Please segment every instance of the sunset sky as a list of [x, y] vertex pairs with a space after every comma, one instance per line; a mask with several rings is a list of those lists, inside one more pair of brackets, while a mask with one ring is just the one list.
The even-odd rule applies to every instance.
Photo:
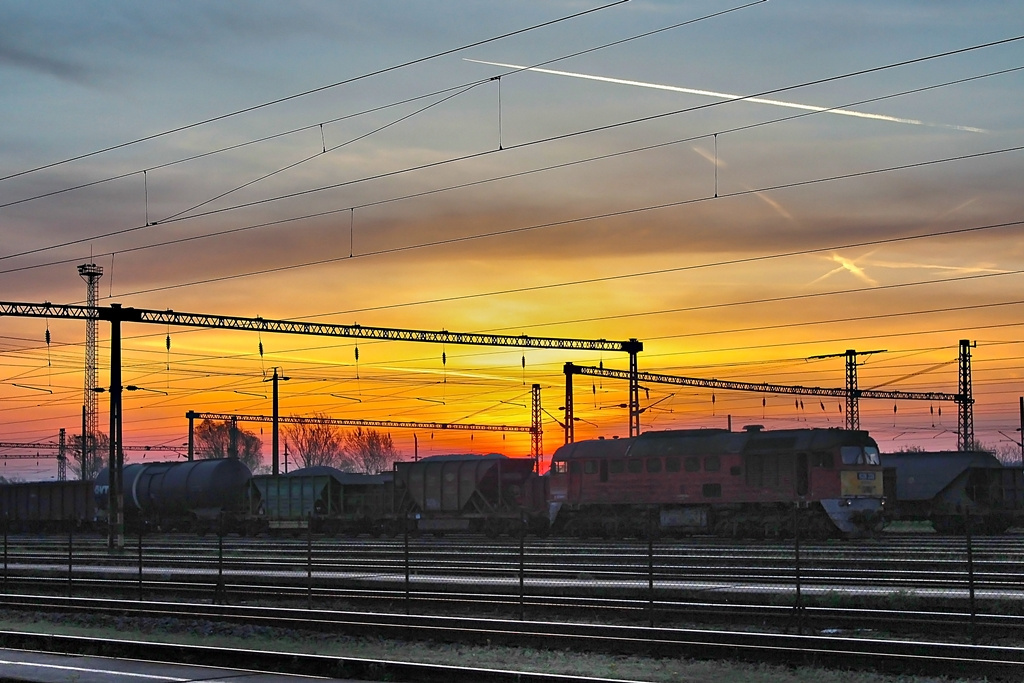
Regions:
[[[976, 439], [988, 447], [1012, 450], [1020, 438], [1019, 397], [1024, 394], [1024, 15], [1020, 2], [611, 1], [253, 2], [6, 1], [0, 10], [0, 301], [84, 304], [87, 290], [76, 266], [92, 261], [103, 268], [99, 303], [184, 312], [459, 332], [643, 341], [640, 370], [691, 377], [839, 388], [845, 385], [844, 359], [810, 357], [883, 349], [860, 358], [860, 388], [956, 393], [958, 340], [971, 340]], [[282, 415], [529, 426], [531, 384], [541, 384], [546, 456], [561, 444], [566, 362], [626, 370], [626, 354], [409, 343], [125, 325], [123, 382], [144, 388], [124, 396], [126, 445], [182, 445], [189, 410], [269, 415], [272, 368], [280, 368]], [[38, 442], [80, 432], [85, 375], [84, 322], [3, 317], [0, 321], [0, 442]], [[642, 429], [765, 425], [768, 429], [843, 426], [840, 400], [644, 385]], [[860, 420], [885, 450], [956, 448], [957, 410], [952, 402], [864, 400]], [[514, 433], [390, 429], [402, 456], [453, 453], [529, 454], [529, 435]], [[628, 434], [624, 382], [575, 377], [576, 439]], [[0, 475], [54, 478], [54, 460], [6, 462]], [[109, 386], [109, 325], [99, 325], [99, 384]], [[242, 424], [265, 438], [264, 461], [270, 463], [270, 425]], [[99, 401], [101, 430], [109, 423], [105, 393]]]

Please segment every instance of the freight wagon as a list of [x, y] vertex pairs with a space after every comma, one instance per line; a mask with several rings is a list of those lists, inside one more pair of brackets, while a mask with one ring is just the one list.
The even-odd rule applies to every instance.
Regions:
[[[163, 462], [126, 465], [123, 470], [123, 503], [125, 525], [130, 528], [146, 528], [158, 531], [190, 531], [202, 534], [223, 529], [242, 532], [246, 531], [246, 518], [249, 507], [249, 481], [252, 473], [245, 464], [236, 459], [227, 458], [178, 462]], [[104, 520], [109, 512], [109, 470], [105, 468], [98, 474], [95, 484], [96, 504]]]
[[398, 520], [408, 520], [414, 530], [434, 533], [457, 532], [480, 532], [493, 536], [504, 533], [519, 534], [526, 530], [542, 533], [547, 529], [545, 483], [534, 474], [534, 460], [524, 458], [510, 458], [496, 453], [484, 456], [472, 455], [431, 456], [414, 462], [396, 462], [394, 466], [394, 512]]
[[993, 534], [1003, 533], [1012, 526], [1024, 523], [1024, 468], [1005, 466], [992, 453], [975, 451], [940, 451], [936, 452], [902, 452], [882, 455], [882, 463], [885, 468], [887, 496], [894, 502], [888, 516], [892, 521], [929, 521], [939, 533], [964, 533], [969, 519], [974, 533]]
[[95, 524], [97, 514], [93, 481], [41, 481], [0, 485], [0, 514], [11, 532], [52, 532], [90, 528]]
[[392, 473], [375, 475], [344, 472], [333, 467], [317, 466], [297, 470], [283, 475], [256, 475], [251, 478], [250, 502], [252, 526], [257, 531], [309, 530], [330, 535], [341, 533], [355, 535], [362, 533], [377, 535], [394, 529], [394, 516], [392, 512]]

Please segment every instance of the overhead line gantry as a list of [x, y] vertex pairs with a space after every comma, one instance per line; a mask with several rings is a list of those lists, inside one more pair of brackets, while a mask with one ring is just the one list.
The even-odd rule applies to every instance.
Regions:
[[338, 426], [372, 427], [402, 429], [421, 429], [435, 431], [479, 431], [525, 433], [531, 434], [531, 457], [538, 469], [541, 454], [539, 436], [542, 432], [538, 410], [540, 385], [533, 384], [534, 407], [531, 411], [532, 421], [531, 426], [497, 425], [416, 421], [374, 420], [370, 419], [292, 416], [242, 414], [190, 411], [185, 414], [189, 421], [188, 435], [188, 459], [193, 460], [194, 436], [194, 420], [208, 420], [234, 423], [239, 422], [301, 424], [320, 424]]
[[[688, 377], [583, 366], [567, 363], [563, 366], [566, 382], [565, 411], [566, 415], [564, 426], [566, 444], [574, 442], [574, 428], [572, 375], [582, 375], [625, 380], [636, 386], [642, 383], [681, 385], [723, 390], [732, 390], [762, 393], [826, 396], [849, 399], [851, 392], [850, 388], [830, 388], [733, 381]], [[969, 411], [973, 402], [970, 398], [969, 389], [956, 394], [936, 392], [917, 392], [871, 389], [856, 389], [852, 390], [858, 398], [907, 400], [954, 401], [960, 406], [962, 412]], [[634, 423], [639, 434], [639, 417], [642, 412], [637, 403], [630, 403], [630, 436], [634, 435]], [[960, 433], [958, 437], [958, 447], [962, 450], [967, 450], [973, 442], [973, 434]], [[961, 386], [965, 376], [969, 378], [969, 370], [961, 369]], [[966, 420], [960, 418], [961, 432]], [[858, 424], [854, 426], [846, 425], [850, 429], [860, 429]], [[962, 340], [961, 347], [962, 355], [965, 344]], [[969, 369], [969, 350], [967, 365]]]
[[[62, 305], [49, 303], [0, 302], [0, 316], [108, 321], [111, 325], [110, 400], [110, 450], [109, 455], [111, 478], [110, 498], [117, 503], [117, 513], [111, 516], [110, 547], [123, 548], [123, 494], [121, 490], [123, 463], [122, 433], [121, 324], [127, 322], [276, 333], [432, 343], [550, 349], [621, 352], [629, 353], [629, 364], [634, 373], [637, 367], [637, 355], [643, 348], [643, 343], [635, 339], [624, 341], [450, 332], [445, 330], [435, 331], [266, 319], [259, 317], [226, 316], [126, 307], [113, 303], [109, 307]], [[631, 382], [631, 404], [638, 406], [638, 385]], [[277, 475], [279, 468], [279, 453], [273, 452], [272, 470]], [[639, 429], [639, 407], [635, 427]]]

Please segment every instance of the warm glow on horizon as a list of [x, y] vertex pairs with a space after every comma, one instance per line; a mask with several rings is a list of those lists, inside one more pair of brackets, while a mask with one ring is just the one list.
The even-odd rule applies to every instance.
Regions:
[[[1024, 194], [1020, 193], [1024, 40], [1005, 40], [1020, 8], [1000, 1], [975, 11], [920, 5], [894, 12], [879, 1], [853, 7], [766, 3], [705, 20], [691, 5], [630, 3], [449, 54], [449, 50], [553, 19], [566, 9], [546, 2], [503, 6], [453, 0], [434, 7], [406, 5], [402, 23], [377, 3], [204, 8], [197, 17], [179, 7], [124, 9], [124, 24], [104, 22], [82, 8], [0, 7], [15, 46], [0, 58], [5, 93], [0, 131], [0, 270], [6, 302], [84, 304], [88, 292], [76, 266], [97, 263], [99, 305], [380, 328], [643, 342], [639, 370], [686, 377], [831, 388], [846, 386], [844, 359], [812, 356], [885, 349], [859, 360], [859, 388], [957, 393], [959, 340], [971, 340], [975, 435], [987, 447], [1013, 450], [1023, 389]], [[565, 363], [627, 370], [626, 353], [425, 343], [127, 323], [122, 328], [123, 384], [141, 388], [124, 395], [125, 444], [181, 446], [187, 439], [186, 411], [270, 416], [273, 369], [281, 373], [279, 414], [384, 421], [530, 427], [532, 385], [541, 385], [544, 463], [564, 439]], [[0, 317], [0, 442], [52, 442], [81, 432], [86, 352], [82, 320]], [[839, 399], [644, 384], [640, 391], [641, 429], [843, 427]], [[886, 450], [956, 448], [957, 407], [949, 402], [863, 400], [860, 422]], [[404, 458], [449, 453], [531, 454], [529, 433], [385, 427]], [[628, 436], [628, 386], [615, 379], [575, 376], [572, 381], [576, 439]], [[4, 461], [13, 476], [53, 478], [56, 462], [42, 454], [40, 461]], [[98, 323], [99, 387], [110, 385], [110, 325]], [[263, 460], [270, 464], [270, 423], [241, 424], [263, 438]], [[141, 47], [136, 38], [158, 19], [166, 39]], [[108, 393], [98, 394], [100, 430], [109, 430]]]

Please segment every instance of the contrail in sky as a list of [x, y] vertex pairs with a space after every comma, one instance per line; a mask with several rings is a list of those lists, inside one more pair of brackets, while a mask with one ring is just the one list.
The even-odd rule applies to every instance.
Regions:
[[934, 124], [919, 120], [862, 112], [846, 109], [824, 107], [756, 97], [747, 97], [738, 95], [638, 81], [599, 76], [533, 67], [464, 58], [466, 61], [495, 66], [618, 84], [628, 85], [698, 95], [702, 96], [764, 104], [802, 110], [907, 124], [946, 128], [969, 132], [984, 133], [984, 129], [972, 127], [946, 124]]

